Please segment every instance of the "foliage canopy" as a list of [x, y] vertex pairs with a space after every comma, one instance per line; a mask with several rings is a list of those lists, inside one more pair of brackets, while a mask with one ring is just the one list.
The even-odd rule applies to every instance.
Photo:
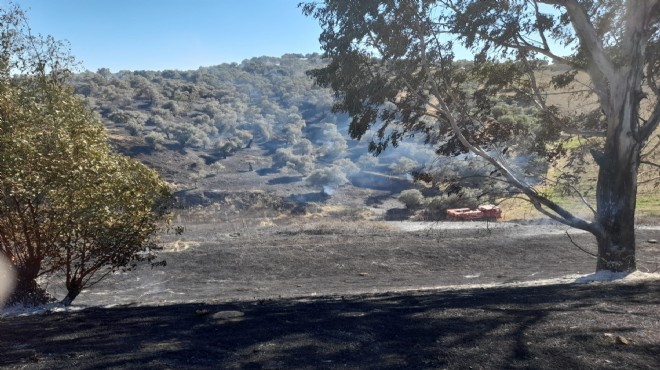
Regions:
[[62, 45], [50, 38], [44, 39], [30, 36], [24, 15], [17, 7], [0, 12], [2, 27], [3, 62], [0, 81], [0, 252], [10, 261], [17, 273], [18, 282], [16, 298], [39, 291], [35, 280], [40, 275], [59, 274], [65, 278], [68, 294], [64, 302], [71, 303], [83, 288], [90, 286], [111, 271], [120, 268], [129, 268], [141, 260], [152, 260], [152, 238], [169, 206], [170, 190], [155, 172], [134, 160], [116, 154], [108, 144], [104, 127], [66, 83], [72, 59], [62, 52]]
[[[301, 4], [304, 13], [317, 19], [323, 28], [320, 40], [329, 64], [309, 73], [319, 85], [333, 88], [336, 93], [335, 111], [348, 113], [351, 117], [349, 133], [360, 139], [368, 129], [378, 125], [378, 137], [370, 143], [370, 151], [380, 153], [390, 144], [396, 146], [405, 135], [422, 133], [435, 145], [439, 154], [454, 155], [471, 152], [489, 163], [502, 180], [514, 187], [542, 213], [559, 222], [591, 232], [599, 243], [597, 270], [631, 271], [635, 269], [634, 217], [639, 164], [658, 166], [644, 159], [651, 154], [643, 151], [660, 121], [660, 89], [657, 81], [660, 70], [660, 3], [655, 0], [604, 1], [550, 0], [435, 0], [371, 1], [327, 0]], [[584, 202], [593, 213], [593, 221], [577, 216], [552, 200], [509, 159], [508, 155], [526, 146], [551, 160], [566, 153], [561, 141], [568, 134], [586, 141], [582, 153], [589, 153], [599, 169], [595, 207]], [[567, 113], [551, 102], [552, 90], [569, 88], [582, 84], [583, 90], [568, 92], [594, 101], [592, 109], [580, 115]], [[497, 105], [503, 101], [524, 103], [535, 107], [539, 127], [498, 114]], [[536, 78], [548, 61], [567, 66], [567, 71], [544, 83]], [[469, 64], [455, 62], [454, 46], [459, 44], [472, 51], [475, 59]], [[576, 176], [569, 175], [556, 179], [557, 184], [582, 195], [575, 185]], [[573, 55], [563, 57], [555, 48], [560, 45], [574, 51]], [[587, 81], [578, 81], [579, 72], [588, 75]]]

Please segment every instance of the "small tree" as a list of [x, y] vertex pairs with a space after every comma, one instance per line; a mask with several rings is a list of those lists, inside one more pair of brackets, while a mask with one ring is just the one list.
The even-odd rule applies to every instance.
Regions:
[[[23, 13], [16, 6], [8, 10], [0, 9], [2, 52], [0, 56], [0, 252], [9, 260], [17, 274], [17, 286], [12, 301], [41, 294], [35, 279], [42, 275], [61, 272], [65, 275], [68, 294], [63, 303], [70, 304], [83, 288], [106, 276], [97, 272], [130, 267], [139, 260], [150, 259], [151, 238], [165, 214], [170, 190], [153, 171], [138, 163], [114, 153], [108, 143], [103, 126], [65, 83], [71, 59], [52, 38], [43, 39], [31, 36]], [[25, 303], [38, 303], [44, 299], [37, 300]]]
[[214, 171], [215, 175], [218, 175], [221, 171], [225, 170], [225, 166], [218, 161], [217, 161], [213, 163], [208, 167]]
[[310, 173], [314, 167], [314, 158], [312, 154], [302, 155], [295, 155], [292, 148], [278, 148], [273, 156], [273, 162], [272, 167], [276, 169], [288, 167], [304, 175]]
[[424, 166], [414, 160], [404, 156], [397, 161], [393, 163], [388, 166], [391, 173], [395, 175], [403, 175], [410, 174], [414, 171], [423, 168]]
[[87, 166], [84, 165], [69, 178], [67, 188], [56, 189], [61, 191], [56, 197], [67, 200], [63, 203], [66, 208], [62, 213], [62, 223], [70, 226], [66, 234], [66, 239], [57, 240], [54, 252], [46, 264], [52, 271], [64, 271], [67, 294], [62, 303], [69, 305], [83, 289], [91, 286], [110, 273], [119, 269], [126, 271], [136, 267], [138, 262], [155, 260], [157, 247], [152, 238], [159, 228], [160, 222], [169, 211], [171, 198], [169, 189], [155, 171], [130, 158], [108, 153], [102, 150], [86, 154], [97, 158], [88, 158]]
[[159, 132], [153, 131], [144, 136], [144, 140], [147, 145], [151, 148], [154, 149], [158, 148], [165, 142], [165, 138], [163, 134]]

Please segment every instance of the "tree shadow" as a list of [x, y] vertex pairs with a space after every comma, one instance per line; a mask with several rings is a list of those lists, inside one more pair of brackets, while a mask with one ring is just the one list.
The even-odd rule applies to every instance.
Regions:
[[313, 202], [323, 203], [332, 197], [323, 192], [311, 192], [309, 193], [293, 194], [286, 198], [290, 202], [306, 204], [306, 203]]
[[[660, 353], [659, 341], [645, 340], [639, 329], [657, 322], [659, 282], [634, 285], [558, 286], [356, 296], [210, 304], [180, 304], [156, 307], [127, 306], [112, 308], [89, 308], [82, 311], [0, 319], [0, 345], [3, 349], [0, 366], [16, 366], [92, 368], [122, 367], [135, 368], [344, 368], [394, 369], [403, 368], [596, 368], [605, 367], [652, 368]], [[608, 342], [603, 333], [608, 331], [632, 337], [632, 344], [625, 346]], [[648, 316], [629, 316], [622, 314], [632, 301], [637, 312], [646, 312]]]
[[276, 185], [289, 184], [302, 181], [303, 180], [303, 176], [282, 176], [277, 178], [269, 179], [267, 182], [268, 185]]

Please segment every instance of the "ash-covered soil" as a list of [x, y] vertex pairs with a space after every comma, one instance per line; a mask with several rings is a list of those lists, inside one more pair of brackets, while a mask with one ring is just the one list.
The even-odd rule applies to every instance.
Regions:
[[[655, 369], [660, 361], [660, 281], [620, 283], [565, 284], [524, 287], [530, 281], [592, 272], [596, 262], [572, 243], [588, 251], [596, 247], [590, 235], [571, 231], [572, 242], [558, 226], [472, 223], [436, 223], [428, 224], [319, 220], [261, 227], [240, 222], [213, 222], [186, 221], [186, 233], [181, 236], [164, 236], [166, 267], [116, 275], [80, 295], [72, 309], [64, 311], [57, 309], [26, 316], [0, 315], [0, 367], [37, 369], [76, 368], [341, 369], [522, 368]], [[639, 269], [651, 270], [660, 268], [660, 245], [647, 242], [660, 237], [659, 228], [638, 229]]]
[[[461, 285], [517, 283], [594, 272], [595, 259], [577, 248], [573, 242], [588, 251], [595, 252], [595, 242], [590, 234], [569, 230], [572, 240], [565, 235], [567, 228], [548, 225], [522, 225], [507, 223], [426, 223], [313, 221], [302, 218], [294, 224], [286, 226], [249, 227], [240, 223], [188, 222], [185, 233], [180, 237], [170, 236], [161, 255], [168, 263], [164, 268], [144, 268], [138, 271], [114, 275], [80, 295], [75, 303], [85, 305], [101, 305], [125, 303], [159, 304], [170, 303], [251, 300], [320, 295], [344, 295]], [[638, 229], [640, 271], [652, 271], [660, 268], [660, 246], [645, 241], [660, 238], [660, 229]], [[63, 296], [64, 292], [52, 291], [57, 296]]]
[[506, 368], [537, 369], [656, 369], [660, 359], [660, 281], [634, 284], [556, 285], [536, 287], [479, 289], [329, 297], [300, 300], [286, 299], [214, 304], [178, 304], [150, 307], [124, 306], [0, 319], [0, 367], [14, 369], [90, 369], [94, 368], [177, 369], [498, 369]]

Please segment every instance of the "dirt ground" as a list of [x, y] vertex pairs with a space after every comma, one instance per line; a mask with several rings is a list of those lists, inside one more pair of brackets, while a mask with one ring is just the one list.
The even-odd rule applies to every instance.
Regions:
[[[0, 315], [0, 368], [198, 368], [281, 369], [358, 368], [362, 369], [501, 368], [656, 368], [660, 362], [660, 282], [569, 284], [523, 287], [515, 284], [592, 272], [596, 262], [572, 243], [592, 251], [595, 243], [588, 234], [571, 232], [572, 242], [562, 229], [556, 226], [470, 223], [424, 224], [371, 222], [313, 222], [279, 226], [252, 226], [241, 223], [187, 222], [183, 237], [166, 236], [164, 256], [168, 263], [166, 268], [116, 275], [81, 295], [71, 311], [52, 310], [38, 315]], [[647, 241], [660, 238], [658, 228], [638, 230], [640, 271], [660, 268], [660, 246]]]

